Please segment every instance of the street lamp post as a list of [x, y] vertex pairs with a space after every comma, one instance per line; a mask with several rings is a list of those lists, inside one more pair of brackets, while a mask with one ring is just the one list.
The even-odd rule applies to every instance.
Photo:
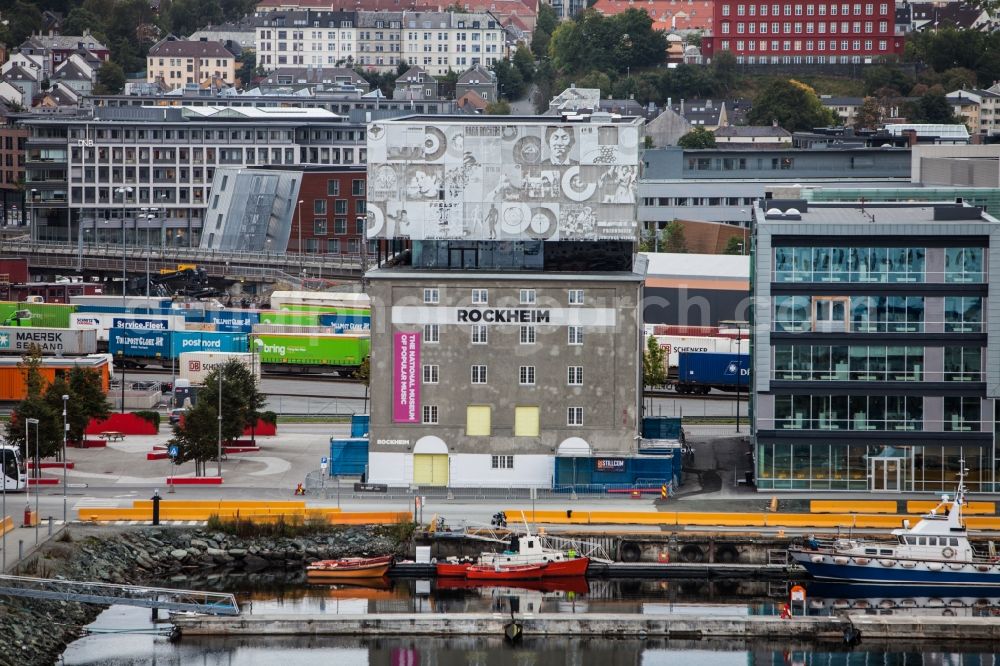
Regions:
[[[249, 345], [251, 350], [251, 369], [254, 391], [256, 394], [258, 372], [257, 371], [257, 350], [263, 347], [264, 343], [262, 339], [251, 337], [252, 343]], [[254, 447], [255, 445], [255, 430], [257, 418], [254, 418], [251, 428], [251, 437]]]
[[217, 463], [217, 476], [222, 478], [222, 469], [221, 465], [222, 459], [222, 402], [223, 380], [223, 366], [219, 366], [217, 381], [218, 381], [218, 410], [217, 414], [218, 428], [218, 440]]
[[69, 427], [67, 417], [67, 407], [69, 396], [64, 394], [62, 397], [63, 403], [63, 419], [64, 425], [63, 448], [62, 462], [64, 471], [63, 488], [63, 525], [67, 523], [68, 516], [67, 503], [67, 440]]
[[[35, 425], [36, 429], [36, 457], [38, 450], [38, 442], [39, 420], [36, 418], [25, 418], [25, 457], [28, 458], [30, 437], [29, 432], [29, 425]], [[26, 489], [26, 513], [30, 512], [30, 477]], [[36, 511], [34, 519], [36, 524], [36, 544], [38, 539], [38, 533], [37, 526], [38, 519], [37, 515], [38, 497], [38, 490], [36, 487]], [[37, 480], [38, 468], [37, 460], [33, 466], [33, 474]]]
[[35, 198], [38, 192], [39, 191], [33, 188], [30, 190], [29, 211], [30, 237], [36, 241], [40, 240], [38, 234], [36, 221]]
[[133, 187], [126, 186], [117, 188], [115, 192], [121, 195], [122, 205], [122, 216], [121, 220], [122, 238], [122, 250], [123, 254], [122, 261], [122, 306], [126, 308], [126, 283], [127, 279], [126, 272], [126, 228], [125, 224], [127, 196], [133, 192]]

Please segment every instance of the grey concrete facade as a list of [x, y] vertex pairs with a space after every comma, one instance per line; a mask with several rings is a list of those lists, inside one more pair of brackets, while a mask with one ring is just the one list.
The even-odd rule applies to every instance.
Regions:
[[[643, 276], [630, 273], [601, 275], [503, 274], [476, 274], [472, 272], [417, 272], [400, 269], [380, 269], [369, 273], [372, 302], [372, 321], [371, 408], [370, 444], [373, 480], [379, 477], [374, 465], [378, 453], [411, 453], [422, 437], [440, 437], [453, 459], [451, 475], [456, 483], [462, 484], [461, 453], [514, 456], [514, 468], [519, 468], [523, 456], [534, 460], [525, 463], [523, 480], [547, 486], [550, 463], [565, 441], [579, 438], [587, 444], [592, 455], [622, 456], [636, 453], [640, 421], [641, 323], [638, 318]], [[474, 342], [471, 324], [440, 323], [438, 343], [428, 341], [422, 324], [395, 323], [392, 308], [412, 304], [422, 310], [427, 321], [446, 321], [451, 308], [524, 308], [565, 311], [582, 324], [582, 344], [570, 344], [568, 325], [494, 323], [487, 326], [486, 343]], [[393, 336], [400, 332], [421, 332], [419, 364], [438, 366], [436, 383], [421, 382], [419, 404], [437, 406], [437, 424], [394, 423], [391, 394], [394, 381]], [[489, 406], [491, 429], [489, 437], [466, 435], [468, 406]], [[535, 437], [515, 436], [515, 407], [539, 408], [539, 432]], [[487, 367], [486, 383], [475, 384], [470, 381], [474, 364]], [[536, 306], [519, 305], [521, 289], [534, 289]], [[582, 407], [582, 425], [568, 425], [567, 409]], [[423, 304], [424, 288], [438, 289], [439, 303]], [[569, 384], [569, 367], [582, 367], [582, 384]], [[488, 304], [472, 305], [472, 290], [486, 290]], [[569, 304], [569, 290], [583, 290], [583, 305]], [[532, 368], [532, 384], [522, 383], [524, 367]], [[522, 338], [522, 327], [534, 329], [533, 338]]]

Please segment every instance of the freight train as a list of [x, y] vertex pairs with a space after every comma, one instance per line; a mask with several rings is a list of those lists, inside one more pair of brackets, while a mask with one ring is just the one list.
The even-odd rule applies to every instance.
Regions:
[[713, 389], [729, 392], [747, 392], [749, 388], [750, 370], [750, 358], [748, 354], [719, 353], [709, 352], [680, 352], [676, 375], [668, 379], [667, 389], [672, 389], [681, 394], [707, 394]]
[[[174, 303], [168, 298], [123, 297], [90, 294], [74, 296], [70, 304], [0, 302], [0, 355], [23, 354], [30, 343], [38, 343], [43, 355], [69, 357], [109, 351], [118, 367], [173, 367], [182, 352], [258, 352], [262, 372], [283, 372], [335, 373], [351, 377], [370, 352], [370, 312], [355, 293], [339, 301], [335, 293], [308, 305], [318, 308], [314, 311], [213, 309], [211, 302]], [[251, 339], [261, 340], [251, 350]]]

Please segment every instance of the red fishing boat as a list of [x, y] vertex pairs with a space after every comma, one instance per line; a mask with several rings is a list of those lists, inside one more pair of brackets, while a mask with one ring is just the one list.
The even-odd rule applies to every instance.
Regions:
[[543, 547], [539, 537], [530, 533], [522, 536], [512, 534], [509, 548], [499, 553], [485, 552], [480, 555], [479, 564], [489, 566], [498, 565], [539, 565], [544, 566], [542, 577], [585, 576], [589, 563], [589, 558], [572, 555], [562, 551]]
[[542, 578], [544, 566], [539, 564], [509, 565], [491, 564], [493, 565], [470, 565], [466, 571], [466, 579], [471, 580], [492, 580], [496, 581], [511, 580], [538, 580]]
[[393, 555], [372, 558], [347, 558], [336, 560], [328, 560], [314, 561], [306, 567], [307, 579], [334, 579], [380, 578], [386, 575], [392, 563]]
[[457, 561], [447, 560], [436, 564], [436, 576], [443, 578], [465, 578], [468, 568], [473, 566], [474, 562], [468, 561]]

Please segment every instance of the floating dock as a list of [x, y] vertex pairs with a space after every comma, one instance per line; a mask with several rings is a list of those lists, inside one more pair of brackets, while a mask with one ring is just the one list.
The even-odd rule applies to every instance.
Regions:
[[[804, 577], [805, 571], [796, 565], [786, 564], [697, 563], [663, 563], [651, 562], [623, 563], [619, 562], [605, 563], [591, 561], [587, 573], [587, 577], [665, 579], [742, 579], [765, 580], [786, 580]], [[389, 576], [401, 578], [434, 578], [436, 574], [435, 564], [408, 562], [395, 563], [390, 571]]]
[[[670, 614], [657, 615], [581, 614], [525, 614], [515, 616], [525, 636], [589, 636], [607, 638], [659, 637], [692, 640], [719, 638], [760, 639], [843, 640], [846, 635], [859, 633], [862, 640], [955, 642], [960, 641], [1000, 642], [1000, 620], [984, 617], [949, 617], [946, 622], [939, 617], [851, 614], [837, 616], [781, 618], [774, 616], [757, 616], [723, 613], [706, 615]], [[509, 615], [480, 613], [464, 614], [401, 614], [336, 615], [324, 614], [281, 615], [251, 615], [239, 617], [177, 617], [174, 621], [183, 636], [335, 636], [350, 635], [383, 636], [415, 636], [502, 635], [511, 620]]]

